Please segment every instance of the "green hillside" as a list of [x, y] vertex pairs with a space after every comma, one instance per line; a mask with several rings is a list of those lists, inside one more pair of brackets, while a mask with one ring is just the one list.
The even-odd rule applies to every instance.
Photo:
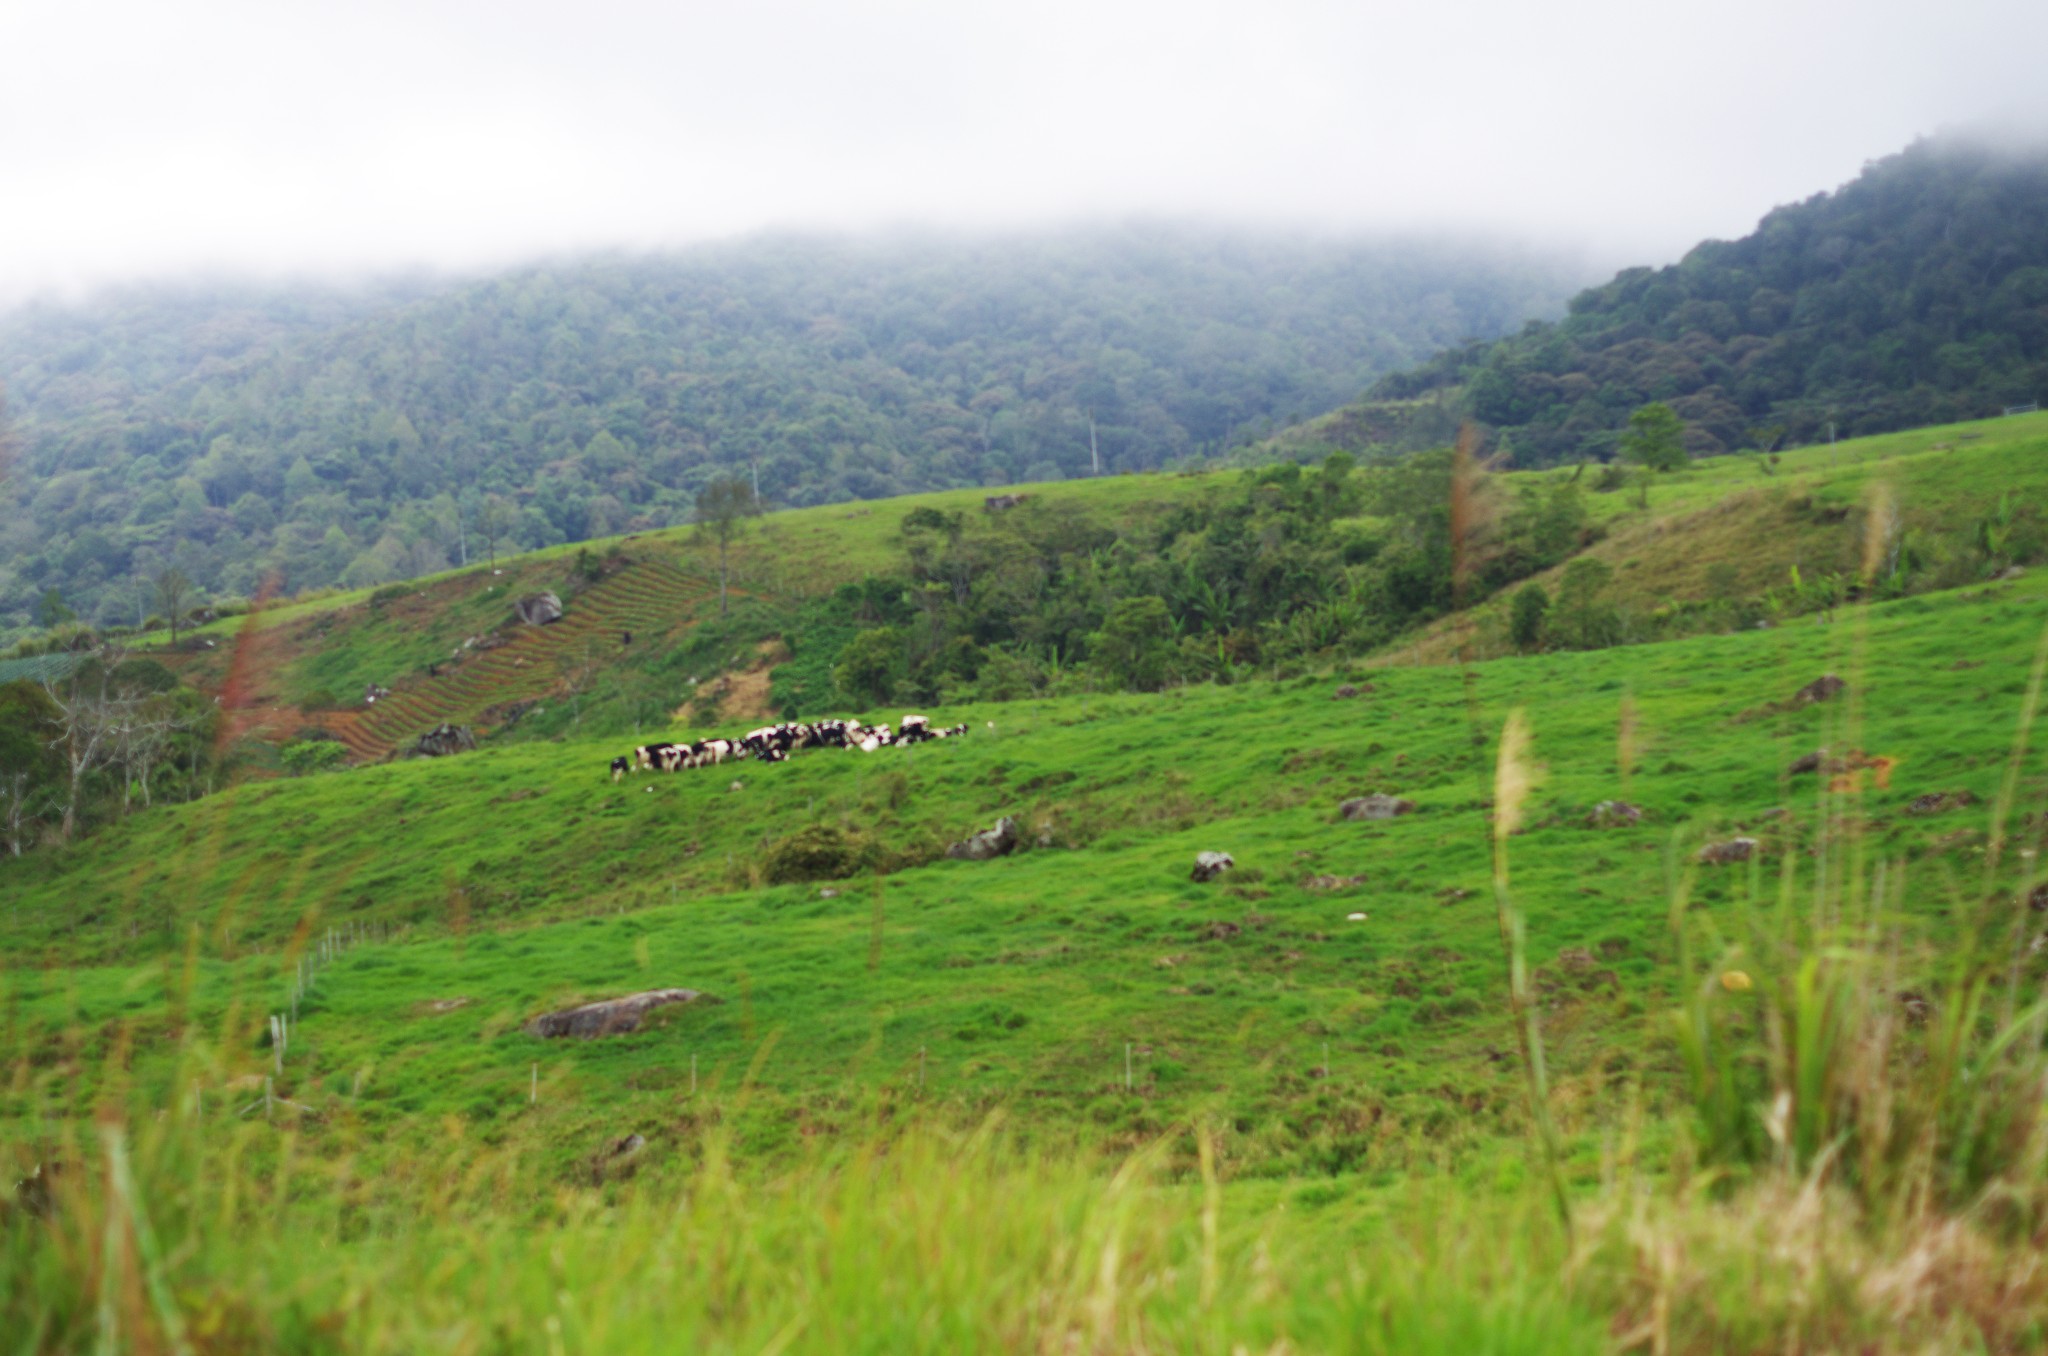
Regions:
[[2048, 155], [1952, 135], [1925, 140], [1872, 164], [1842, 188], [1775, 209], [1739, 241], [1704, 241], [1674, 265], [1628, 269], [1574, 297], [1563, 320], [1533, 322], [1513, 337], [1454, 346], [1421, 366], [1383, 378], [1363, 401], [1282, 435], [1281, 443], [1407, 449], [1444, 437], [1442, 407], [1485, 423], [1519, 466], [1611, 457], [1631, 412], [1651, 401], [1667, 401], [1686, 423], [1686, 443], [1696, 455], [1780, 447], [1991, 415], [2048, 395]]
[[[2041, 420], [2012, 420], [1796, 453], [1770, 472], [1725, 460], [1659, 482], [1648, 502], [1589, 491], [1587, 514], [1617, 614], [1736, 579], [1735, 603], [1776, 588], [1782, 549], [1843, 591], [1782, 604], [1759, 630], [1731, 603], [1619, 638], [1567, 635], [1467, 667], [1411, 663], [1439, 642], [1318, 657], [1148, 693], [1056, 686], [1024, 699], [919, 702], [962, 739], [611, 780], [605, 765], [633, 739], [734, 727], [692, 702], [687, 726], [563, 692], [476, 754], [239, 784], [0, 864], [0, 1001], [7, 1014], [0, 1140], [19, 1167], [68, 1162], [50, 1206], [0, 1212], [0, 1326], [60, 1350], [106, 1341], [230, 1350], [597, 1349], [956, 1349], [1507, 1351], [2039, 1350], [2045, 982], [2036, 860], [2048, 781], [2037, 746], [2047, 577], [2035, 569]], [[657, 535], [529, 560], [372, 598], [319, 600], [213, 629], [174, 659], [197, 681], [226, 653], [256, 654], [277, 690], [427, 653], [545, 583], [608, 630], [637, 571], [675, 570], [698, 611], [633, 643], [681, 702], [688, 663], [755, 640], [908, 558], [904, 519], [960, 498], [777, 514], [750, 536], [733, 620], [710, 616], [702, 546]], [[1201, 538], [1331, 483], [1262, 473], [1125, 478], [1042, 491], [1129, 544], [1199, 508]], [[552, 1043], [523, 1029], [543, 1011], [660, 986], [705, 992], [627, 1035]], [[992, 862], [945, 859], [944, 844], [1014, 815], [1024, 847]], [[1564, 471], [1470, 487], [1471, 506], [1544, 502]], [[1344, 819], [1342, 802], [1377, 793], [1413, 802], [1388, 820]], [[1468, 547], [1516, 539], [1460, 509]], [[1703, 847], [1753, 838], [1746, 862], [1703, 864]], [[1198, 851], [1236, 858], [1215, 881], [1189, 878]], [[2000, 489], [2024, 501], [1986, 552]], [[1398, 531], [1368, 512], [1331, 531]]]
[[668, 254], [556, 261], [479, 279], [414, 280], [351, 293], [315, 288], [123, 291], [75, 307], [37, 306], [0, 317], [0, 376], [19, 442], [15, 474], [0, 494], [0, 637], [61, 606], [97, 624], [136, 624], [152, 609], [138, 582], [173, 562], [212, 594], [249, 597], [270, 579], [286, 590], [386, 584], [484, 556], [484, 521], [499, 513], [505, 542], [526, 549], [686, 521], [693, 494], [715, 475], [743, 471], [777, 504], [810, 505], [939, 489], [1154, 468], [1196, 457], [1351, 400], [1374, 379], [1472, 335], [1493, 336], [1559, 308], [1572, 280], [1558, 262], [1422, 241], [1319, 239], [1135, 226], [1043, 236], [894, 238], [764, 237]]

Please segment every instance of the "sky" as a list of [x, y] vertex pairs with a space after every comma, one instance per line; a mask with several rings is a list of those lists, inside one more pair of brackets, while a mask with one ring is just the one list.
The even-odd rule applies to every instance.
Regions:
[[2048, 5], [2038, 0], [1728, 0], [1716, 5], [1628, 0], [1239, 0], [1048, 0], [1003, 4], [797, 0], [642, 3], [631, 0], [358, 0], [336, 5], [273, 0], [0, 0], [0, 302], [120, 280], [212, 272], [325, 275], [430, 268], [470, 271], [583, 248], [661, 248], [766, 229], [1027, 228], [1137, 217], [1267, 225], [1340, 233], [1450, 233], [1574, 251], [1607, 264], [1669, 262], [1700, 238], [1741, 236], [1770, 208], [1835, 186], [1919, 136], [1976, 125], [2048, 130]]

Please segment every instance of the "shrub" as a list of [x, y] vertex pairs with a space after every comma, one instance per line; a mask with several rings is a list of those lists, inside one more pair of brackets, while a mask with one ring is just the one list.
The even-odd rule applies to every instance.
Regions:
[[883, 866], [887, 851], [869, 835], [834, 825], [811, 825], [771, 842], [759, 856], [763, 881], [774, 884], [841, 879], [867, 869]]
[[1527, 651], [1536, 647], [1541, 641], [1550, 604], [1549, 595], [1540, 584], [1531, 583], [1519, 591], [1513, 599], [1510, 624], [1510, 636], [1517, 649]]
[[339, 769], [346, 760], [346, 748], [339, 743], [327, 740], [296, 740], [286, 744], [280, 752], [280, 759], [285, 769], [296, 777]]

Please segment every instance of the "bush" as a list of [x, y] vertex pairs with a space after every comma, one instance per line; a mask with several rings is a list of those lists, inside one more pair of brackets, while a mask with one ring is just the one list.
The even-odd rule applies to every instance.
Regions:
[[1510, 636], [1517, 649], [1527, 651], [1535, 648], [1541, 641], [1550, 604], [1549, 595], [1540, 584], [1531, 583], [1514, 595], [1510, 623]]
[[761, 854], [762, 879], [772, 884], [842, 879], [878, 864], [879, 846], [866, 834], [832, 825], [811, 825], [770, 843]]
[[296, 740], [285, 744], [280, 753], [280, 759], [285, 769], [294, 776], [303, 776], [339, 769], [346, 760], [346, 748], [339, 743], [326, 740]]

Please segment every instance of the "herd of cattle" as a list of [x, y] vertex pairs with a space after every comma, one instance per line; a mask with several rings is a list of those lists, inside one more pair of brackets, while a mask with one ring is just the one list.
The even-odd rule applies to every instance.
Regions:
[[788, 722], [762, 727], [735, 739], [715, 738], [686, 743], [657, 743], [637, 747], [631, 755], [612, 759], [611, 773], [614, 783], [631, 771], [670, 771], [714, 765], [733, 759], [751, 758], [776, 763], [805, 748], [843, 748], [870, 752], [886, 746], [907, 745], [962, 735], [969, 728], [964, 724], [935, 729], [925, 715], [907, 714], [893, 731], [888, 725], [868, 726], [857, 721], [830, 719], [814, 722]]

